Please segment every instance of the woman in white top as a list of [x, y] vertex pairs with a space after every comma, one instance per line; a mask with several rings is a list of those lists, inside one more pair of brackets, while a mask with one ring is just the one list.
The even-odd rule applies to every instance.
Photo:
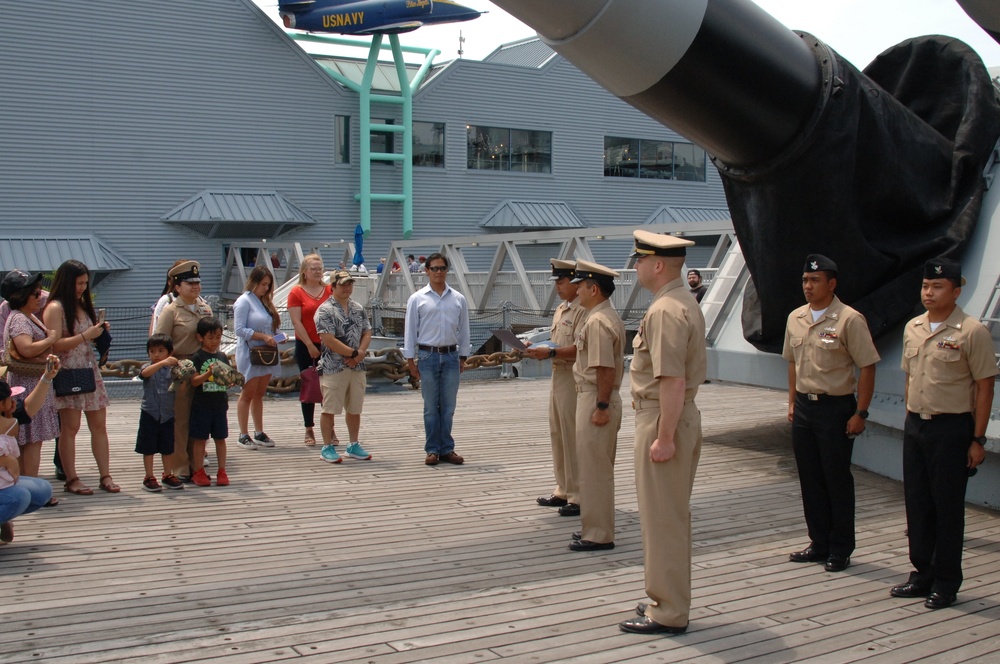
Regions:
[[[272, 301], [273, 278], [269, 268], [257, 265], [251, 272], [245, 286], [245, 291], [233, 305], [234, 323], [234, 332], [238, 340], [236, 348], [236, 368], [246, 379], [237, 403], [237, 415], [240, 434], [237, 444], [241, 447], [254, 450], [260, 447], [273, 447], [274, 443], [263, 430], [263, 399], [272, 374], [279, 366], [255, 365], [251, 363], [251, 348], [258, 347], [274, 348], [278, 345], [273, 337], [280, 325], [280, 317]], [[248, 421], [252, 413], [255, 430], [253, 438], [249, 434]]]

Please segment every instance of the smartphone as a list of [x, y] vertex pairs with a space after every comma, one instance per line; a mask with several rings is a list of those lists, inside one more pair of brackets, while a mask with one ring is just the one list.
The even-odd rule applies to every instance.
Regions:
[[98, 310], [97, 315], [98, 318], [97, 323], [99, 325], [105, 323], [106, 309], [102, 308]]
[[279, 331], [272, 337], [276, 343], [281, 343], [287, 340], [288, 336], [284, 333]]
[[48, 356], [46, 363], [46, 367], [45, 369], [46, 373], [50, 373], [56, 369], [57, 358], [53, 356]]

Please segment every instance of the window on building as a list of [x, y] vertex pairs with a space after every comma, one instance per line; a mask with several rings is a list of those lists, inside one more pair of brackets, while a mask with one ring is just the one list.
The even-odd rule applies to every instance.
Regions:
[[445, 123], [422, 122], [414, 121], [413, 126], [413, 166], [444, 167], [445, 163]]
[[469, 169], [525, 172], [532, 173], [551, 173], [551, 148], [552, 136], [551, 132], [512, 129], [470, 125], [467, 129], [467, 165]]
[[604, 140], [604, 175], [608, 177], [625, 177], [655, 179], [668, 179], [705, 182], [706, 176], [706, 152], [690, 143], [649, 140], [606, 136]]
[[335, 118], [334, 136], [335, 144], [335, 164], [350, 164], [350, 117], [337, 115]]
[[[371, 153], [395, 153], [395, 140], [396, 134], [393, 132], [377, 132], [373, 131], [371, 134], [370, 147]], [[391, 125], [395, 124], [395, 120], [391, 119], [383, 119], [371, 118], [371, 125]], [[372, 159], [373, 163], [386, 163], [391, 164], [396, 162], [388, 160], [382, 160]]]

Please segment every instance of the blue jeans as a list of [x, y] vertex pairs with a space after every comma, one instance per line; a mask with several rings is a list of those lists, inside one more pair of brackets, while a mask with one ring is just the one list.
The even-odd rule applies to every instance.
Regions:
[[47, 481], [36, 477], [20, 476], [18, 482], [12, 486], [0, 490], [0, 524], [9, 521], [23, 514], [34, 512], [46, 504], [52, 497], [52, 485]]
[[418, 354], [421, 388], [424, 405], [425, 453], [443, 455], [454, 451], [455, 443], [451, 433], [460, 379], [459, 358], [458, 352], [442, 353], [420, 350]]

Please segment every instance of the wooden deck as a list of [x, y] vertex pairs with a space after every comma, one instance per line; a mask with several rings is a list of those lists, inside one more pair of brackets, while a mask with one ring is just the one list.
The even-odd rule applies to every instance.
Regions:
[[[132, 451], [138, 402], [116, 401], [109, 412], [113, 468], [124, 493], [83, 497], [60, 493], [61, 505], [17, 520], [15, 543], [0, 547], [0, 661], [5, 662], [324, 662], [620, 662], [1000, 662], [1000, 515], [973, 507], [967, 510], [966, 582], [955, 607], [931, 613], [918, 601], [889, 598], [888, 587], [908, 574], [901, 486], [858, 469], [858, 549], [847, 573], [827, 574], [819, 565], [789, 564], [787, 554], [806, 543], [782, 394], [723, 384], [705, 385], [699, 397], [707, 440], [694, 490], [694, 608], [690, 632], [675, 638], [623, 634], [617, 626], [645, 596], [632, 466], [633, 421], [629, 410], [621, 431], [617, 470], [617, 549], [607, 553], [572, 553], [565, 548], [578, 523], [534, 502], [552, 488], [546, 415], [548, 381], [468, 382], [461, 389], [455, 431], [466, 466], [423, 466], [420, 394], [400, 389], [368, 394], [362, 440], [376, 459], [330, 466], [300, 442], [298, 402], [282, 398], [265, 403], [267, 430], [280, 444], [274, 450], [247, 451], [230, 444], [230, 486], [150, 494], [141, 490], [142, 460]], [[81, 458], [83, 478], [97, 488], [93, 459]]]

